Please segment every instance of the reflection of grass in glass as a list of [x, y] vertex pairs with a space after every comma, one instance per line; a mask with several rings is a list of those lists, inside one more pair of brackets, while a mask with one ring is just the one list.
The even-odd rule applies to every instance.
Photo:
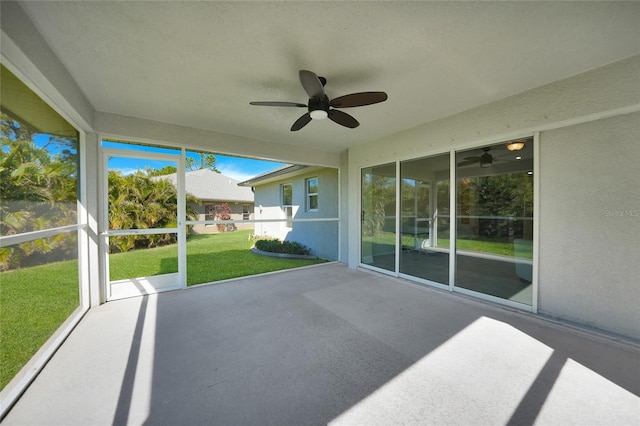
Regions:
[[[463, 251], [472, 251], [505, 256], [514, 256], [514, 247], [513, 243], [503, 242], [496, 242], [459, 239], [457, 242], [457, 249]], [[382, 232], [372, 236], [364, 236], [362, 240], [364, 244], [376, 243], [377, 244], [395, 245], [395, 234], [390, 232]], [[403, 247], [414, 248], [420, 248], [423, 240], [420, 238], [414, 239], [413, 235], [402, 234], [401, 241]], [[450, 241], [449, 239], [439, 238], [437, 244], [437, 248], [448, 249]], [[527, 253], [526, 258], [532, 259], [532, 253]]]
[[[506, 242], [496, 242], [473, 240], [458, 239], [457, 242], [457, 249], [463, 251], [472, 251], [507, 256], [514, 256], [514, 244]], [[438, 239], [438, 247], [449, 247], [449, 239]], [[533, 257], [532, 253], [527, 253], [526, 258], [532, 259]]]
[[395, 245], [395, 233], [391, 232], [379, 232], [373, 235], [363, 236], [361, 241], [366, 244], [367, 243], [386, 244]]
[[79, 305], [79, 289], [77, 261], [65, 261], [0, 273], [0, 293], [1, 297], [0, 322], [2, 326], [0, 341], [0, 388], [3, 388]]

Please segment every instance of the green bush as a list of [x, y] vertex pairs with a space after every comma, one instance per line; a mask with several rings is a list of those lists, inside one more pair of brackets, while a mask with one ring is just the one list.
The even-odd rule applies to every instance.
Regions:
[[276, 253], [281, 253], [301, 255], [309, 255], [310, 251], [307, 247], [297, 242], [289, 241], [281, 241], [277, 239], [260, 239], [255, 242], [255, 246], [258, 250]]

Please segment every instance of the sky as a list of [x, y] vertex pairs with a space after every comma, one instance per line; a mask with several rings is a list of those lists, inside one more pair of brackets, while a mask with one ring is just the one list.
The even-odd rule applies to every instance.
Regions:
[[[239, 181], [244, 181], [267, 172], [283, 166], [285, 164], [281, 163], [245, 158], [229, 156], [214, 153], [216, 160], [216, 168], [224, 175]], [[169, 162], [160, 160], [138, 159], [133, 159], [122, 157], [112, 157], [108, 164], [109, 170], [117, 170], [126, 175], [134, 172], [137, 170], [144, 170], [146, 166], [155, 169], [160, 169], [166, 166], [171, 165], [176, 166], [175, 162]], [[124, 144], [115, 142], [103, 141], [102, 146], [106, 148], [117, 148], [130, 150], [135, 147], [141, 151], [176, 154], [180, 154], [179, 150], [167, 148], [159, 148]], [[191, 156], [197, 159], [197, 153], [187, 151], [187, 156]]]
[[[245, 181], [262, 174], [282, 167], [284, 163], [275, 162], [223, 155], [214, 153], [216, 160], [216, 168], [222, 174], [238, 181]], [[108, 166], [109, 170], [116, 170], [125, 175], [133, 173], [138, 170], [144, 170], [148, 167], [154, 169], [159, 169], [171, 165], [176, 166], [176, 162], [146, 159], [137, 159], [115, 156], [109, 159]], [[136, 150], [144, 157], [144, 152], [162, 153], [180, 155], [180, 149], [164, 148], [107, 141], [102, 141], [102, 147], [120, 149], [129, 151]], [[55, 144], [48, 144], [50, 135], [46, 134], [39, 134], [34, 137], [33, 141], [36, 146], [47, 146], [47, 151], [52, 155], [59, 154], [64, 147], [75, 151], [74, 147]], [[187, 155], [195, 158], [197, 164], [198, 158], [197, 153], [187, 151]]]
[[[215, 154], [216, 160], [216, 169], [224, 175], [241, 182], [281, 167], [283, 163], [274, 162]], [[114, 157], [109, 160], [108, 165], [109, 170], [117, 170], [125, 175], [130, 174], [138, 170], [144, 170], [148, 167], [154, 169], [160, 169], [169, 165], [177, 166], [175, 163], [163, 161], [144, 159], [134, 159], [123, 157]], [[77, 140], [70, 139], [67, 144], [61, 143], [50, 143], [51, 134], [39, 133], [33, 136], [33, 143], [39, 147], [45, 147], [51, 156], [61, 154], [64, 149], [76, 153]], [[179, 155], [180, 149], [161, 148], [108, 141], [103, 141], [102, 146], [106, 148], [112, 148], [174, 154]], [[197, 163], [197, 153], [187, 151], [187, 155], [195, 158]], [[3, 145], [1, 149], [8, 153], [9, 147]]]

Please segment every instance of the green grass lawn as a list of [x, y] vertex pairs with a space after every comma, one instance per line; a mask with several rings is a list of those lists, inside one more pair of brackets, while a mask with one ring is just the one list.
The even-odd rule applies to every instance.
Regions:
[[66, 261], [0, 273], [0, 389], [4, 387], [79, 305], [79, 286], [77, 261]]
[[[192, 285], [281, 270], [322, 263], [323, 259], [289, 259], [270, 257], [254, 254], [249, 250], [254, 243], [248, 239], [253, 230], [240, 230], [227, 233], [203, 235], [192, 235], [187, 242], [187, 285]], [[115, 280], [156, 275], [177, 272], [178, 265], [176, 245], [162, 247], [115, 254], [110, 255], [110, 279]]]
[[[79, 290], [77, 261], [66, 261], [0, 273], [0, 389], [4, 387], [79, 305]], [[287, 259], [262, 256], [249, 252], [253, 242], [248, 240], [252, 230], [242, 230], [228, 233], [191, 236], [187, 242], [187, 284], [192, 285], [321, 263], [325, 260]], [[177, 272], [177, 245], [162, 247], [110, 255], [110, 270], [111, 280], [149, 276]]]
[[187, 285], [191, 285], [216, 281], [251, 275], [287, 269], [316, 264], [326, 262], [321, 259], [291, 259], [270, 257], [254, 254], [249, 249], [253, 246], [253, 241], [249, 241], [249, 236], [253, 230], [243, 230], [230, 233], [191, 236], [187, 244]]

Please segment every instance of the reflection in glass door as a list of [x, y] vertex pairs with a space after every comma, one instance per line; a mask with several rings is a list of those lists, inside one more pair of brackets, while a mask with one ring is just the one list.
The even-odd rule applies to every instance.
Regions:
[[511, 143], [504, 143], [456, 153], [457, 200], [456, 223], [456, 287], [465, 289], [522, 304], [532, 305], [533, 235], [533, 139], [529, 138]]
[[104, 246], [107, 253], [108, 300], [147, 294], [176, 289], [182, 287], [179, 263], [179, 206], [184, 204], [183, 197], [178, 196], [178, 176], [183, 172], [179, 155], [151, 152], [144, 153], [110, 149], [103, 149], [103, 155], [106, 175], [104, 184], [106, 228]]
[[361, 205], [361, 263], [390, 271], [395, 271], [396, 233], [396, 167], [395, 162], [379, 166], [364, 168], [361, 173], [362, 186]]
[[[513, 306], [537, 309], [534, 298], [534, 137], [519, 139], [456, 152], [429, 157], [402, 161], [361, 169], [361, 265], [392, 272], [396, 275], [455, 291], [479, 296]], [[455, 175], [455, 186], [450, 185]], [[452, 210], [456, 214], [452, 223]]]
[[449, 153], [438, 156], [402, 162], [400, 166], [401, 181], [400, 260], [400, 273], [445, 285], [449, 285], [449, 168]]

